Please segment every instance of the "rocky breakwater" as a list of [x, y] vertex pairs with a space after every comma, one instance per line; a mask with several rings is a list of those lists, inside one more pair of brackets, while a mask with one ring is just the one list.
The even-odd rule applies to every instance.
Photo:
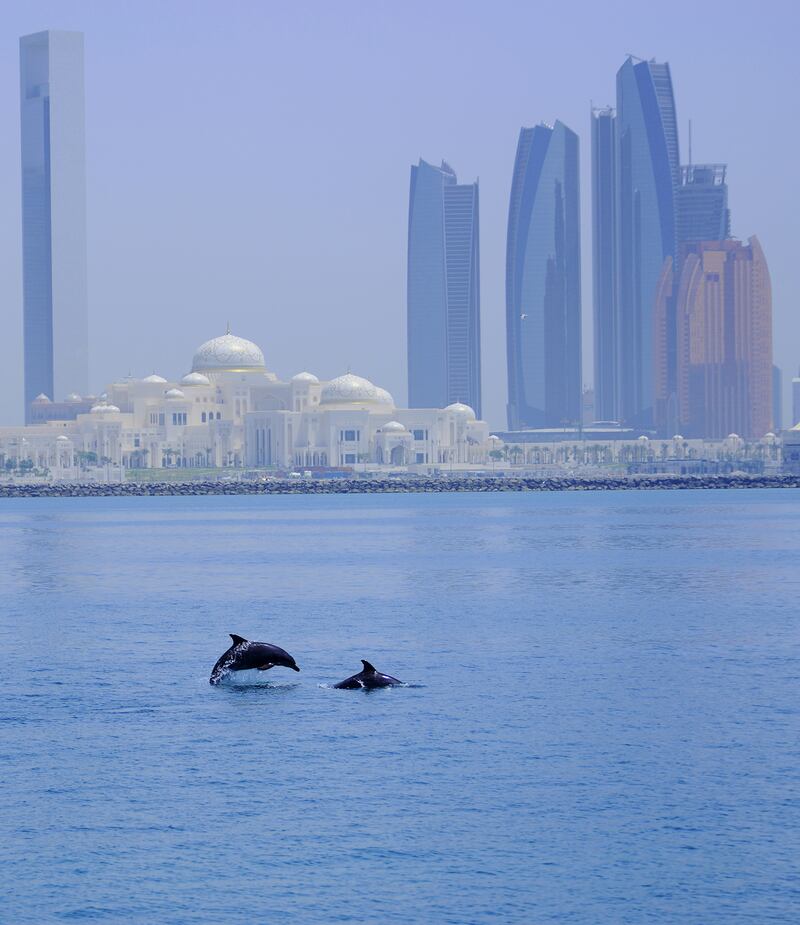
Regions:
[[722, 489], [771, 488], [800, 488], [800, 475], [770, 476], [733, 475], [685, 476], [567, 477], [536, 478], [531, 476], [511, 477], [423, 477], [411, 476], [384, 478], [314, 479], [290, 479], [171, 482], [128, 482], [116, 484], [77, 484], [55, 483], [31, 484], [0, 483], [0, 498], [42, 497], [57, 498], [80, 497], [181, 496], [212, 495], [289, 495], [478, 492]]

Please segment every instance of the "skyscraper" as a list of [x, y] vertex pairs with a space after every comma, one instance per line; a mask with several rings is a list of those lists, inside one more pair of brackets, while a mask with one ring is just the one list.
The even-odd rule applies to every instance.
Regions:
[[578, 137], [558, 120], [553, 127], [542, 125], [520, 130], [512, 183], [507, 236], [506, 283], [507, 355], [509, 384], [508, 419], [510, 430], [554, 426], [581, 421], [580, 229], [579, 220]]
[[728, 206], [728, 190], [726, 180], [726, 165], [718, 164], [682, 166], [681, 171], [681, 181], [676, 190], [676, 227], [678, 243], [693, 243], [703, 241], [718, 241], [730, 238], [730, 218]]
[[77, 32], [45, 31], [20, 38], [20, 94], [22, 193], [22, 227], [25, 395], [26, 421], [30, 414], [30, 404], [40, 392], [52, 399], [74, 392], [85, 394], [88, 390], [88, 319], [86, 281], [86, 251], [83, 35]]
[[783, 378], [781, 369], [777, 365], [773, 365], [772, 370], [772, 388], [773, 402], [772, 427], [773, 431], [780, 431], [783, 426]]
[[458, 184], [455, 172], [444, 161], [439, 169], [420, 159], [419, 164], [411, 167], [408, 237], [407, 314], [408, 391], [410, 407], [443, 407], [457, 401], [468, 403], [481, 416], [480, 337], [479, 217], [478, 183]]
[[[722, 438], [733, 432], [745, 438], [759, 438], [771, 430], [773, 414], [772, 315], [770, 278], [765, 258], [757, 238], [751, 237], [747, 245], [732, 239], [686, 246], [686, 254], [676, 274], [669, 259], [664, 265], [654, 317], [656, 340], [666, 321], [668, 301], [674, 300], [676, 319], [676, 394], [675, 421], [665, 424], [690, 437]], [[663, 373], [666, 351], [656, 349], [655, 398], [659, 408], [669, 400]]]
[[793, 377], [792, 382], [792, 420], [790, 423], [790, 428], [800, 423], [800, 369], [797, 377]]
[[597, 420], [615, 420], [619, 417], [618, 396], [618, 352], [616, 246], [616, 122], [614, 110], [608, 107], [603, 109], [593, 109], [591, 113], [592, 176], [593, 270], [595, 404], [594, 413]]
[[680, 181], [680, 170], [676, 113], [669, 65], [629, 57], [617, 73], [617, 108], [616, 117], [618, 324], [618, 418], [630, 425], [648, 427], [653, 425], [653, 309], [657, 286], [666, 258], [675, 256], [676, 240], [675, 189]]

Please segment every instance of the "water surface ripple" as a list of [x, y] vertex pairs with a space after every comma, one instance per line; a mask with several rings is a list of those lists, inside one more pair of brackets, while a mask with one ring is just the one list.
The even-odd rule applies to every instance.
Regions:
[[[789, 490], [582, 493], [4, 500], [0, 506], [0, 921], [20, 925], [67, 922], [189, 923], [520, 923], [788, 923], [798, 921], [800, 734], [800, 494]], [[276, 643], [294, 654], [303, 672], [272, 670], [267, 686], [210, 687], [206, 679], [230, 632]], [[414, 686], [368, 693], [334, 690], [327, 686], [359, 670], [361, 657]]]

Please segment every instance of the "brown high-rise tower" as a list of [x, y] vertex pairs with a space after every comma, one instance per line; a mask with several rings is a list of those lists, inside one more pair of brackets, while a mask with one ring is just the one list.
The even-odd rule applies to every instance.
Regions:
[[[756, 237], [750, 238], [747, 245], [730, 240], [685, 245], [682, 249], [679, 276], [676, 280], [671, 259], [666, 261], [658, 288], [654, 320], [655, 397], [659, 428], [664, 432], [674, 426], [687, 436], [721, 438], [733, 432], [745, 438], [759, 438], [772, 429], [772, 319], [770, 278], [764, 254]], [[668, 370], [674, 363], [674, 386], [670, 390]]]

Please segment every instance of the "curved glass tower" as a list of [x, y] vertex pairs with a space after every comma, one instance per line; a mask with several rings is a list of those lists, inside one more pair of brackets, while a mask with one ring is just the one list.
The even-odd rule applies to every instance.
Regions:
[[669, 65], [629, 58], [617, 73], [617, 102], [616, 125], [617, 140], [618, 342], [618, 417], [628, 425], [653, 427], [653, 310], [659, 278], [666, 258], [675, 256], [676, 240], [675, 188], [681, 183], [676, 115]]
[[580, 421], [581, 410], [580, 254], [578, 136], [559, 121], [552, 127], [544, 125], [521, 129], [515, 162], [508, 221], [506, 275], [507, 348], [509, 387], [508, 418], [510, 430], [559, 426]]
[[438, 168], [421, 160], [411, 171], [408, 238], [407, 317], [407, 347], [409, 407], [440, 408], [457, 401], [468, 403], [481, 417], [479, 269], [479, 232], [478, 183], [459, 184], [452, 168], [445, 162]]

